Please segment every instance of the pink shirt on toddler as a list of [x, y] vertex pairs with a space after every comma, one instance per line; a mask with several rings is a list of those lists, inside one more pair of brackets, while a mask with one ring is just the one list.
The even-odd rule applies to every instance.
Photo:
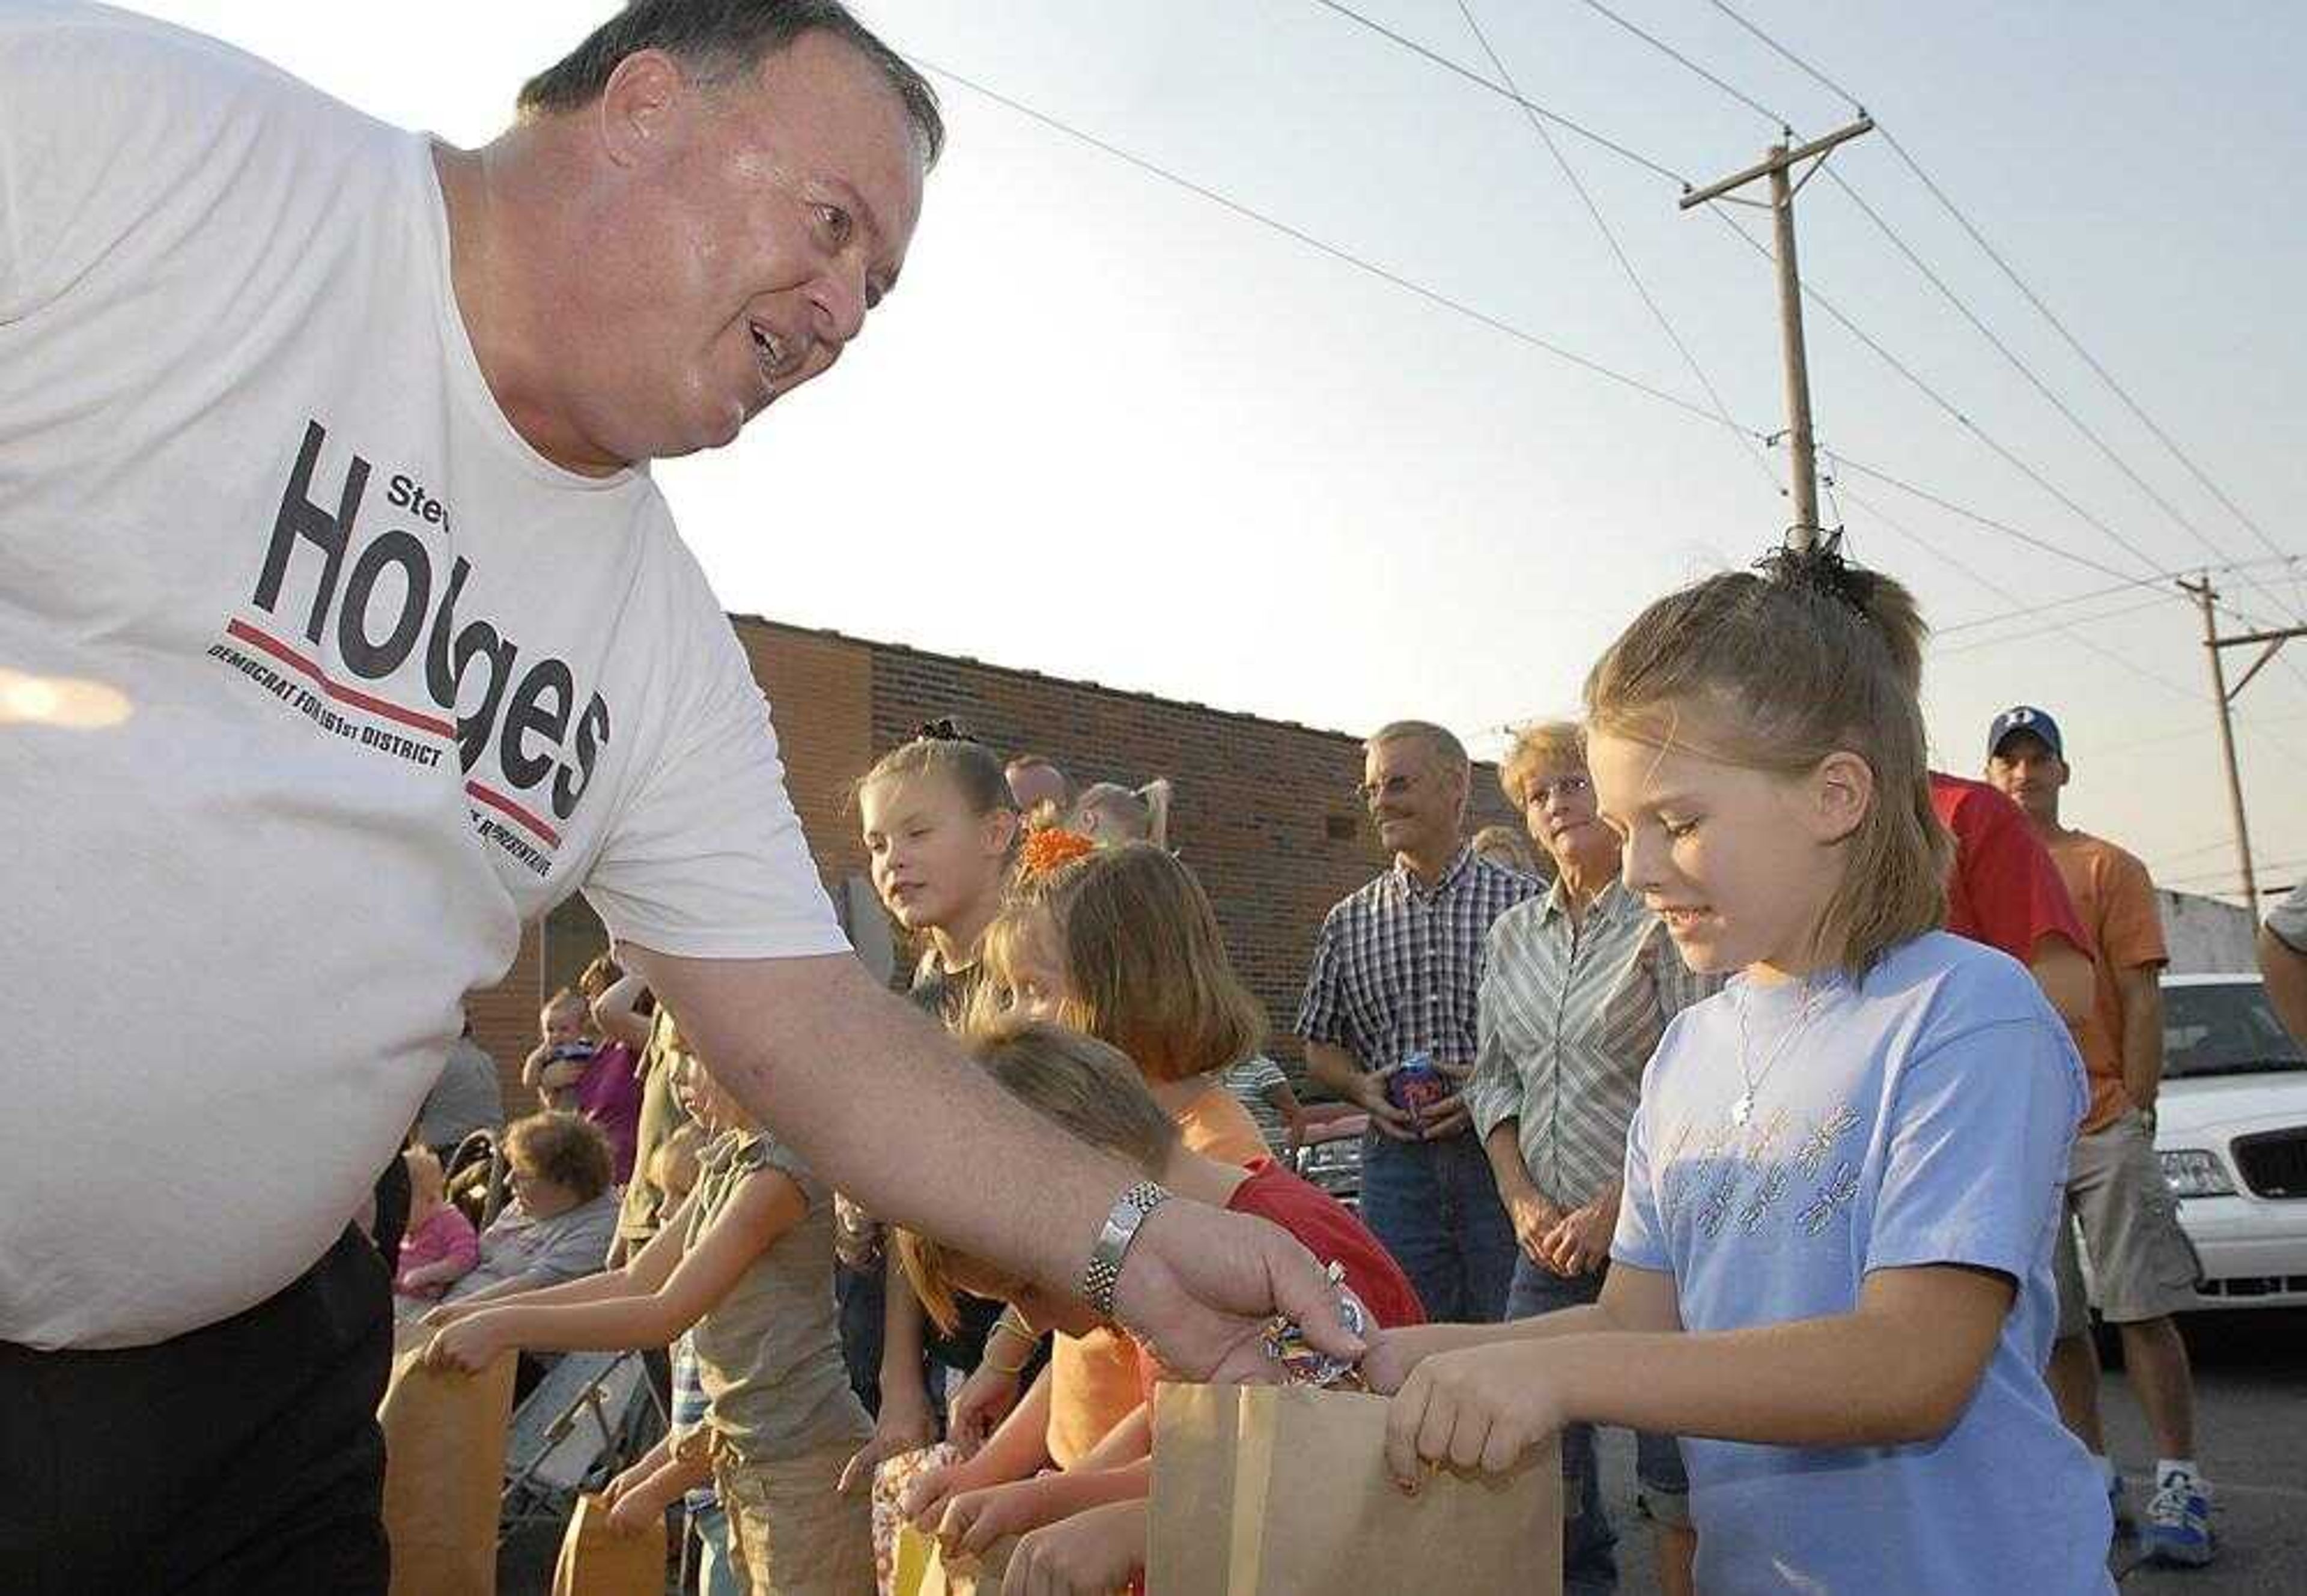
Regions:
[[403, 1283], [410, 1273], [448, 1258], [457, 1260], [459, 1275], [471, 1271], [479, 1262], [479, 1240], [472, 1224], [454, 1204], [444, 1202], [422, 1223], [411, 1226], [404, 1235], [399, 1257], [399, 1272], [394, 1283], [396, 1291], [413, 1295], [438, 1295], [450, 1282], [440, 1281], [418, 1292], [408, 1292]]

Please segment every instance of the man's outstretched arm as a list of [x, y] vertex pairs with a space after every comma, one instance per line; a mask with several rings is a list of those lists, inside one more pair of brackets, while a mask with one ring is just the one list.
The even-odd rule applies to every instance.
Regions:
[[[1096, 1238], [1118, 1195], [1142, 1177], [1137, 1171], [1082, 1145], [999, 1089], [926, 1015], [880, 988], [850, 954], [768, 960], [690, 960], [630, 946], [624, 950], [673, 1012], [701, 1060], [750, 1112], [802, 1154], [819, 1177], [881, 1216], [1023, 1271], [1051, 1288], [1076, 1292]], [[1307, 1250], [1276, 1226], [1174, 1198], [1146, 1217], [1127, 1255], [1117, 1294], [1118, 1316], [1180, 1375], [1250, 1375], [1262, 1366], [1257, 1331], [1275, 1311], [1300, 1321], [1316, 1343], [1349, 1355], [1359, 1350], [1337, 1319], [1335, 1294]]]

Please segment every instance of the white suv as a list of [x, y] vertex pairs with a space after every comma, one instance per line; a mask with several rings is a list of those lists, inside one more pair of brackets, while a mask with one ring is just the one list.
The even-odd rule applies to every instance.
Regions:
[[2277, 1020], [2257, 974], [2167, 975], [2164, 978], [2165, 1049], [2155, 1142], [2165, 1175], [2181, 1200], [2180, 1222], [2199, 1253], [2203, 1272], [2192, 1306], [2204, 1309], [2307, 1306], [2307, 1058]]

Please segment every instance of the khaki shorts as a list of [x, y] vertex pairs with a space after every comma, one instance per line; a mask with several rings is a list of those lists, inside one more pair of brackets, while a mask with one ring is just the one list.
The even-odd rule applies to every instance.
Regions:
[[2116, 1325], [2162, 1318], [2191, 1305], [2201, 1266], [2177, 1219], [2178, 1203], [2163, 1174], [2144, 1121], [2135, 1111], [2127, 1111], [2110, 1125], [2076, 1138], [2066, 1191], [2067, 1221], [2059, 1224], [2054, 1262], [2059, 1303], [2058, 1336], [2063, 1339], [2085, 1333], [2088, 1326], [2088, 1305], [2072, 1222], [2079, 1220], [2094, 1269], [2094, 1283], [2103, 1318]]
[[870, 1502], [867, 1495], [844, 1496], [836, 1489], [839, 1477], [859, 1443], [847, 1442], [774, 1463], [758, 1463], [740, 1460], [725, 1443], [715, 1447], [716, 1486], [728, 1519], [731, 1561], [753, 1596], [875, 1596], [877, 1583], [871, 1540]]

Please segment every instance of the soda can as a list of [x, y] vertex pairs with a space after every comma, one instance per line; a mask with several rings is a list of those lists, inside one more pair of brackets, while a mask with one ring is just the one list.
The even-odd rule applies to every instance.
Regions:
[[1450, 1094], [1452, 1084], [1425, 1051], [1411, 1052], [1387, 1079], [1387, 1100], [1408, 1114], [1414, 1128], [1422, 1130], [1425, 1111]]

